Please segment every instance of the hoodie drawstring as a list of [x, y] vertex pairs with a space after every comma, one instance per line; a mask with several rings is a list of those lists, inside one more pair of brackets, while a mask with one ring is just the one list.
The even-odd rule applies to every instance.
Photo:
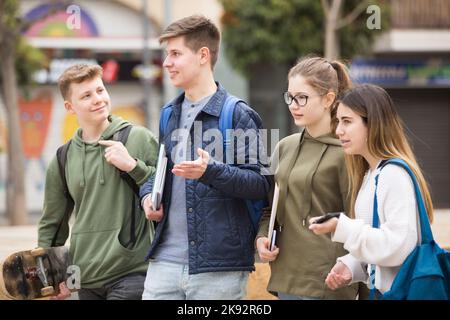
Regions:
[[103, 185], [105, 184], [104, 165], [104, 159], [105, 161], [103, 154], [103, 148], [101, 147], [99, 148], [100, 158], [101, 165], [100, 180], [100, 184]]
[[[86, 144], [83, 143], [82, 146], [81, 154], [82, 172], [81, 182], [80, 183], [80, 187], [85, 187], [86, 183], [85, 172], [86, 152]], [[100, 145], [98, 148], [101, 168], [100, 171], [100, 184], [103, 185], [105, 184], [105, 173], [104, 162], [103, 149]]]
[[82, 174], [80, 185], [80, 187], [85, 187], [85, 159], [86, 147], [84, 143], [82, 143], [81, 161], [82, 167], [82, 171], [81, 176]]

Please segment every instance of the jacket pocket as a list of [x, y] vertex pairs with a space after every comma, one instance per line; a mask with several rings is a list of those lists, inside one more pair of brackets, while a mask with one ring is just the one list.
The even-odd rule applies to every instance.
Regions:
[[204, 244], [208, 251], [207, 253], [212, 260], [223, 260], [236, 259], [242, 256], [242, 245], [239, 233], [238, 222], [232, 212], [230, 212], [231, 206], [230, 202], [234, 201], [230, 199], [206, 199], [202, 201], [203, 211], [205, 215], [204, 232]]

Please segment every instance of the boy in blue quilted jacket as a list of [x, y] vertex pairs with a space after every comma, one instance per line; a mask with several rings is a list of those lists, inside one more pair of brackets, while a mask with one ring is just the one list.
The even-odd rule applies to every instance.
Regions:
[[[153, 189], [154, 175], [141, 188], [141, 200], [148, 220], [159, 221], [154, 240], [147, 256], [150, 260], [142, 299], [241, 299], [245, 297], [248, 275], [254, 268], [254, 230], [246, 205], [245, 199], [264, 199], [270, 187], [269, 177], [262, 174], [263, 162], [260, 157], [251, 152], [259, 139], [242, 139], [246, 141], [234, 149], [234, 159], [229, 159], [224, 163], [221, 151], [213, 153], [208, 148], [208, 132], [217, 132], [221, 110], [228, 95], [225, 89], [214, 80], [213, 71], [219, 52], [220, 34], [216, 26], [207, 18], [195, 15], [177, 21], [168, 26], [159, 39], [161, 43], [165, 43], [167, 55], [163, 65], [168, 71], [172, 85], [183, 89], [183, 93], [167, 105], [171, 110], [167, 125], [160, 129], [159, 141], [165, 145], [168, 161], [162, 207], [154, 211], [149, 194]], [[233, 127], [237, 140], [247, 134], [255, 133], [257, 138], [262, 125], [259, 115], [244, 102], [238, 101], [233, 110]], [[234, 161], [241, 157], [246, 161]]]

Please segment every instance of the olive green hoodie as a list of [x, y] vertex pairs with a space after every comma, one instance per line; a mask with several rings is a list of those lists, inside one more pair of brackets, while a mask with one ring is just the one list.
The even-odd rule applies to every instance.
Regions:
[[[349, 198], [348, 189], [348, 179], [345, 164], [343, 151], [339, 140], [330, 133], [316, 138], [311, 137], [305, 129], [303, 134], [295, 134], [282, 139], [278, 145], [279, 155], [279, 164], [275, 173], [275, 179], [280, 189], [276, 220], [277, 225], [283, 229], [277, 238], [277, 243], [280, 250], [276, 260], [270, 263], [271, 269], [271, 276], [268, 287], [269, 291], [279, 292], [301, 296], [324, 299], [355, 299], [358, 285], [354, 285], [334, 291], [328, 289], [325, 283], [326, 276], [336, 262], [337, 258], [347, 253], [341, 244], [332, 242], [329, 235], [316, 235], [308, 229], [309, 225], [308, 221], [311, 217], [323, 215], [328, 212], [348, 211]], [[267, 236], [270, 213], [268, 212], [263, 216], [257, 236]]]
[[[75, 203], [73, 212], [74, 218], [70, 239], [70, 251], [73, 264], [81, 268], [81, 284], [83, 288], [96, 288], [130, 273], [137, 272], [145, 272], [147, 267], [144, 258], [153, 236], [153, 229], [140, 209], [136, 208], [136, 241], [134, 245], [125, 247], [130, 239], [130, 221], [134, 197], [132, 190], [120, 176], [119, 171], [105, 160], [104, 155], [105, 147], [95, 143], [85, 143], [82, 139], [82, 130], [80, 127], [74, 136], [68, 151], [65, 169], [68, 188]], [[38, 246], [49, 247], [60, 222], [65, 219], [59, 232], [56, 245], [64, 245], [69, 233], [68, 223], [64, 216], [67, 201], [63, 194], [63, 188], [57, 160], [55, 155], [47, 169], [43, 213], [39, 223], [38, 236]], [[129, 174], [139, 185], [143, 184], [150, 175], [154, 173], [158, 147], [157, 141], [147, 129], [134, 125], [125, 144], [130, 155], [137, 160], [137, 165]], [[118, 117], [111, 116], [109, 125], [102, 134], [100, 139], [110, 140], [115, 132], [130, 124]]]

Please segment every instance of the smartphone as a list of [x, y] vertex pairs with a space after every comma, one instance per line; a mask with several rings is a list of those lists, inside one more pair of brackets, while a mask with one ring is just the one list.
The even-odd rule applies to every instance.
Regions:
[[325, 222], [334, 217], [339, 218], [339, 215], [343, 212], [330, 212], [332, 213], [328, 213], [322, 216], [318, 219], [313, 222], [313, 224], [320, 224]]

